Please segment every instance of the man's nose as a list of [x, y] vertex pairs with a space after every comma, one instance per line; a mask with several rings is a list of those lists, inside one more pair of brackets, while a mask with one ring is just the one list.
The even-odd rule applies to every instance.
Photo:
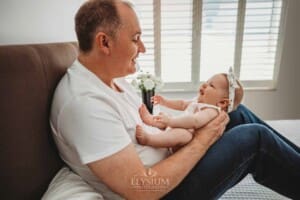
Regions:
[[146, 49], [143, 42], [140, 40], [139, 45], [139, 50], [138, 48], [139, 52], [144, 53], [146, 52]]

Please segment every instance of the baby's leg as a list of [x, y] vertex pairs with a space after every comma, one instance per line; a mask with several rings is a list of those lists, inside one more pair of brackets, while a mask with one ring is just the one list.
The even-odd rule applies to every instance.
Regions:
[[192, 133], [188, 131], [185, 129], [177, 128], [169, 129], [158, 134], [150, 134], [143, 130], [141, 126], [137, 126], [136, 133], [136, 138], [139, 144], [151, 146], [159, 148], [163, 147], [165, 148], [182, 146], [188, 143], [192, 138]]
[[139, 112], [140, 116], [143, 122], [148, 125], [156, 127], [161, 129], [165, 129], [166, 127], [163, 123], [155, 121], [152, 114], [151, 115], [144, 104], [140, 107]]

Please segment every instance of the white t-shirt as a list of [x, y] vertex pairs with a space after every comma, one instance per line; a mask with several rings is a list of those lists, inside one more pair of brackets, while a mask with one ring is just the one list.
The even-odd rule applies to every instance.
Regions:
[[[98, 77], [76, 60], [64, 76], [57, 87], [54, 96], [51, 110], [50, 123], [54, 139], [59, 150], [61, 158], [77, 173], [86, 181], [102, 194], [107, 199], [122, 199], [118, 195], [110, 191], [90, 170], [85, 164], [102, 159], [111, 155], [123, 149], [131, 143], [133, 143], [138, 154], [145, 166], [151, 166], [161, 160], [168, 156], [168, 151], [165, 147], [160, 149], [147, 146], [142, 146], [138, 144], [135, 138], [135, 131], [137, 123], [142, 125], [145, 130], [154, 134], [157, 132], [155, 128], [145, 125], [139, 117], [138, 109], [141, 105], [141, 99], [129, 83], [123, 79], [119, 79], [113, 80], [123, 92], [116, 92], [103, 83]], [[113, 167], [111, 173], [115, 173]]]

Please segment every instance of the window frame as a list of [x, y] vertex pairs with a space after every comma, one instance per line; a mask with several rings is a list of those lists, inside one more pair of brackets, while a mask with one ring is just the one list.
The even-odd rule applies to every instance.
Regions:
[[[165, 83], [162, 92], [183, 92], [196, 91], [201, 83], [200, 76], [201, 44], [201, 25], [203, 0], [193, 0], [192, 19], [192, 54], [191, 61], [192, 65], [191, 72], [191, 82], [177, 82]], [[279, 30], [278, 34], [274, 64], [274, 71], [272, 80], [253, 80], [241, 81], [245, 90], [273, 90], [277, 88], [280, 65], [282, 54], [285, 32], [285, 28], [288, 4], [288, 0], [282, 0], [282, 4], [279, 25]], [[243, 37], [244, 33], [244, 27], [246, 8], [246, 0], [238, 0], [238, 6], [237, 21], [235, 41], [234, 58], [234, 64], [233, 66], [235, 74], [239, 79], [240, 73], [242, 54]], [[154, 71], [156, 76], [161, 77], [161, 6], [161, 0], [153, 0], [153, 18], [154, 28], [153, 32], [154, 42]]]

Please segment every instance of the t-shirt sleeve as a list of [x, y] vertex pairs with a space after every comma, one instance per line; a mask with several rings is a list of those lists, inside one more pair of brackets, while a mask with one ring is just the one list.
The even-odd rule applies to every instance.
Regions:
[[84, 165], [85, 164], [105, 158], [125, 148], [131, 141], [131, 140], [118, 113], [110, 102], [93, 98], [79, 98], [74, 100], [66, 105], [60, 114], [58, 120], [58, 127], [59, 131], [66, 142], [78, 155]]

